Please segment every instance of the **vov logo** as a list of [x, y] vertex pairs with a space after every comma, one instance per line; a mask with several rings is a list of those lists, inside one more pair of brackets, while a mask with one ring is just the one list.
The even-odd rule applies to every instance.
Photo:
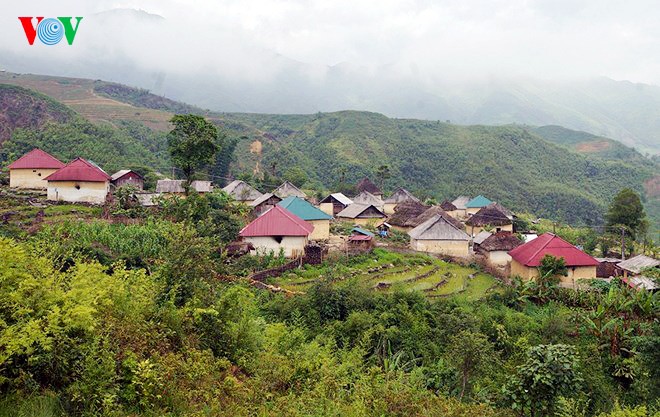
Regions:
[[35, 17], [18, 17], [23, 27], [29, 45], [33, 45], [36, 37], [45, 45], [57, 45], [65, 36], [69, 45], [73, 44], [82, 17], [76, 17], [75, 28], [72, 23], [73, 17], [62, 17], [52, 18], [36, 17], [36, 25], [32, 24]]

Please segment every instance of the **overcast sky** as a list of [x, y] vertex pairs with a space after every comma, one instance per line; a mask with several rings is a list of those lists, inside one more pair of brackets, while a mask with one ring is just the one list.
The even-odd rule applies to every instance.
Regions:
[[[263, 57], [275, 54], [319, 68], [342, 63], [363, 67], [365, 71], [385, 66], [407, 76], [437, 78], [500, 76], [525, 76], [548, 79], [560, 79], [589, 76], [605, 76], [620, 80], [660, 84], [660, 1], [654, 0], [422, 0], [308, 0], [304, 1], [236, 0], [157, 0], [101, 1], [42, 0], [38, 1], [4, 1], [0, 18], [0, 48], [23, 54], [51, 54], [73, 59], [87, 47], [135, 60], [139, 65], [157, 70], [174, 69], [182, 72], [210, 68], [239, 77], [266, 77], [274, 70]], [[73, 48], [63, 44], [52, 47], [42, 45], [28, 46], [17, 16], [85, 16]], [[131, 20], [101, 25], [93, 14], [116, 8], [140, 9], [164, 17], [165, 22], [143, 25]]]

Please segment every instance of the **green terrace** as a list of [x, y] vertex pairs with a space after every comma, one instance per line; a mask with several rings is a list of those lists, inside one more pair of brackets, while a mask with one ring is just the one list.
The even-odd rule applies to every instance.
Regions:
[[403, 291], [421, 291], [429, 298], [456, 297], [467, 300], [479, 300], [489, 292], [500, 291], [500, 282], [491, 275], [481, 272], [477, 268], [450, 263], [431, 256], [420, 254], [397, 253], [377, 248], [373, 253], [350, 258], [339, 259], [316, 266], [308, 265], [300, 269], [289, 271], [279, 277], [269, 279], [268, 283], [293, 292], [306, 292], [314, 285], [325, 280], [336, 285], [345, 284], [365, 285], [376, 291], [388, 292]]

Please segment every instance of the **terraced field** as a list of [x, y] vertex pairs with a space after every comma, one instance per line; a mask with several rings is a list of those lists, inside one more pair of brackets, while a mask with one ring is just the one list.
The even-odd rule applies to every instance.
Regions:
[[493, 277], [475, 269], [443, 261], [439, 259], [420, 254], [400, 254], [378, 249], [371, 255], [362, 257], [356, 262], [346, 265], [340, 261], [317, 267], [308, 266], [302, 269], [291, 271], [280, 277], [272, 279], [268, 283], [293, 291], [304, 292], [321, 280], [330, 280], [333, 284], [349, 280], [369, 287], [376, 291], [390, 292], [399, 291], [420, 291], [430, 298], [451, 297], [459, 297], [470, 300], [480, 299], [490, 292], [499, 290], [499, 282]]

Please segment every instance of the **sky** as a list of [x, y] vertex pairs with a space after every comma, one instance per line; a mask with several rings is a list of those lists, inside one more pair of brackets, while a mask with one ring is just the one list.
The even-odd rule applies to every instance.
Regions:
[[[173, 71], [182, 73], [213, 70], [225, 76], [265, 82], [273, 79], [281, 68], [277, 57], [307, 65], [310, 78], [322, 78], [329, 65], [353, 66], [367, 73], [386, 67], [397, 76], [421, 79], [431, 83], [439, 79], [465, 79], [496, 76], [516, 77], [520, 76], [554, 80], [596, 76], [660, 85], [660, 3], [656, 0], [631, 0], [626, 2], [610, 0], [384, 0], [371, 1], [351, 0], [195, 0], [74, 1], [69, 0], [5, 1], [0, 18], [0, 50], [10, 51], [26, 58], [50, 56], [73, 61], [92, 50], [102, 56], [130, 60], [143, 69]], [[74, 45], [28, 46], [17, 16], [80, 16], [84, 17]], [[119, 8], [136, 9], [162, 16], [164, 21], [115, 16], [108, 18], [97, 13]]]

